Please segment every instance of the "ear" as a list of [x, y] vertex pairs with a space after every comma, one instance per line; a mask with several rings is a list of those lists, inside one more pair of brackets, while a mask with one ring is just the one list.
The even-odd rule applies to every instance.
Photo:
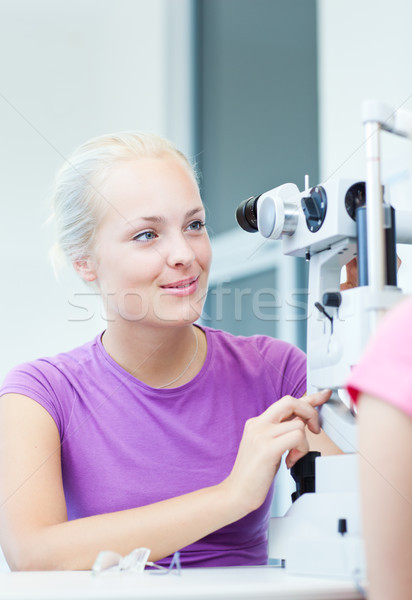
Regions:
[[77, 273], [84, 281], [91, 282], [95, 281], [97, 278], [96, 266], [91, 258], [84, 258], [72, 262], [74, 268]]

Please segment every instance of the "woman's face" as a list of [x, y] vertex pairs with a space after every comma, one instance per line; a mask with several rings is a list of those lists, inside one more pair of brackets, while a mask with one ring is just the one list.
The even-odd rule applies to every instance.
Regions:
[[189, 323], [194, 321], [200, 316], [207, 288], [207, 283], [211, 260], [211, 249], [209, 239], [204, 225], [205, 213], [196, 182], [182, 161], [170, 155], [159, 158], [142, 158], [118, 164], [112, 170], [99, 191], [108, 205], [97, 230], [89, 280], [96, 281], [105, 303], [108, 321], [120, 319], [158, 326]]

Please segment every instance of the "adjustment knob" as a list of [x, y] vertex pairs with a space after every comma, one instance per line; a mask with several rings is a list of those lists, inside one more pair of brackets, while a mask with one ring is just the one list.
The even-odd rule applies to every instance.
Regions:
[[327, 292], [329, 293], [324, 293], [323, 298], [323, 305], [326, 306], [330, 307], [339, 308], [341, 304], [342, 300], [342, 297], [340, 292]]
[[326, 215], [327, 205], [327, 197], [326, 192], [322, 186], [316, 186], [310, 190], [309, 196], [301, 198], [301, 204], [305, 217], [308, 229], [313, 233], [319, 230], [323, 223]]

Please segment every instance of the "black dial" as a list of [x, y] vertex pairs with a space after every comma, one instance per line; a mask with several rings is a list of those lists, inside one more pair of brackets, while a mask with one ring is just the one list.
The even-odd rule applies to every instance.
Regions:
[[326, 192], [322, 186], [316, 186], [310, 190], [309, 196], [302, 198], [301, 203], [306, 220], [307, 227], [311, 232], [315, 232], [319, 230], [323, 223], [326, 215], [327, 205], [327, 197]]

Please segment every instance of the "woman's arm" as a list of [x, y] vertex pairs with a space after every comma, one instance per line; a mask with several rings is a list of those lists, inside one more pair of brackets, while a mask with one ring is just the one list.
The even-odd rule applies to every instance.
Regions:
[[124, 555], [136, 547], [143, 546], [152, 549], [151, 560], [158, 560], [241, 518], [262, 504], [278, 468], [282, 454], [289, 450], [288, 459], [289, 467], [309, 449], [304, 431], [306, 423], [312, 432], [319, 431], [317, 412], [313, 407], [324, 402], [328, 396], [324, 394], [315, 394], [304, 401], [286, 397], [273, 405], [261, 415], [247, 422], [234, 466], [230, 475], [220, 484], [150, 505], [117, 512], [68, 521], [62, 482], [60, 455], [60, 441], [56, 424], [44, 408], [28, 397], [17, 394], [7, 394], [0, 399], [0, 541], [11, 568], [19, 570], [90, 569], [99, 551], [109, 549]]
[[307, 432], [307, 437], [309, 445], [309, 449], [312, 451], [319, 451], [322, 456], [334, 455], [343, 454], [342, 450], [336, 445], [326, 433], [322, 429], [318, 435], [313, 434], [309, 429]]
[[412, 478], [411, 474], [412, 456], [412, 419], [400, 410], [384, 401], [362, 394], [358, 401], [359, 453], [363, 523], [370, 593], [370, 600], [403, 600], [410, 597], [412, 588]]

